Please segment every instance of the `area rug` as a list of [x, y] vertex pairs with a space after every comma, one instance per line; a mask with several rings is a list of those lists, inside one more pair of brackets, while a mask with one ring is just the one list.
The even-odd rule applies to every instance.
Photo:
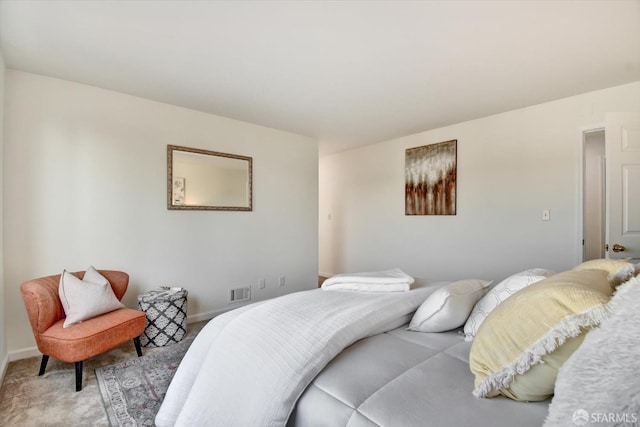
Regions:
[[154, 426], [154, 418], [160, 407], [172, 378], [194, 337], [187, 337], [180, 343], [165, 347], [156, 349], [150, 354], [139, 357], [135, 357], [120, 363], [99, 368], [95, 372], [109, 422], [112, 427]]

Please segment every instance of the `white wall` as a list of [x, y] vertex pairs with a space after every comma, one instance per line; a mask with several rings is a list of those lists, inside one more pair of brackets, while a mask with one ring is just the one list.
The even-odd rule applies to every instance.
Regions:
[[[184, 286], [189, 292], [189, 314], [192, 321], [228, 308], [228, 294], [231, 287], [251, 285], [253, 301], [317, 286], [318, 235], [318, 148], [314, 139], [87, 86], [8, 69], [6, 78], [5, 137], [5, 215], [4, 219], [6, 312], [12, 326], [7, 339], [10, 354], [35, 345], [18, 288], [24, 280], [69, 270], [82, 270], [91, 264], [99, 268], [119, 269], [130, 273], [131, 281], [124, 302], [134, 308], [138, 294], [165, 284]], [[166, 209], [166, 147], [168, 143], [253, 157], [254, 210], [250, 212], [170, 211]], [[261, 291], [257, 286], [260, 279], [265, 277], [267, 288]], [[286, 276], [286, 287], [278, 286], [278, 277]]]
[[7, 331], [6, 324], [7, 316], [5, 308], [5, 296], [3, 250], [3, 229], [2, 225], [3, 221], [3, 177], [4, 173], [3, 160], [3, 138], [4, 134], [3, 130], [3, 126], [5, 94], [5, 76], [6, 70], [2, 52], [0, 50], [0, 383], [1, 385], [8, 362], [7, 340], [6, 337]]
[[[436, 279], [453, 279], [469, 277], [500, 279], [520, 269], [537, 266], [560, 270], [575, 265], [581, 253], [581, 233], [579, 229], [580, 127], [604, 122], [604, 113], [615, 111], [640, 111], [640, 82], [577, 96], [454, 125], [320, 158], [319, 228], [320, 232], [320, 272], [327, 274], [399, 267], [415, 276]], [[452, 139], [458, 139], [457, 200], [457, 216], [404, 216], [404, 163], [405, 149]], [[550, 222], [541, 221], [541, 209], [550, 209]]]

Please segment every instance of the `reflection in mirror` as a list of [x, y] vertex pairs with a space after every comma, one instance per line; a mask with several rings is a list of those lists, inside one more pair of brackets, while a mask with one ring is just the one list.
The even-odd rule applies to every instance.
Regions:
[[168, 209], [207, 210], [231, 210], [252, 211], [252, 158], [243, 156], [178, 146], [167, 145], [167, 199]]

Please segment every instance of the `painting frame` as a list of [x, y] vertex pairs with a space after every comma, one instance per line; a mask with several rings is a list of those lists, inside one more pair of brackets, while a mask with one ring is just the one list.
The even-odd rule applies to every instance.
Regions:
[[405, 149], [405, 216], [426, 215], [457, 215], [457, 139]]

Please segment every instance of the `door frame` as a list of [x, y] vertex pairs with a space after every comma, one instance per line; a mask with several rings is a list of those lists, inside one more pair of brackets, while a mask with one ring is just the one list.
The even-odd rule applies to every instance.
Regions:
[[[578, 128], [578, 161], [577, 198], [577, 220], [576, 239], [577, 245], [576, 264], [582, 263], [584, 259], [584, 186], [584, 182], [585, 140], [586, 133], [601, 131], [605, 132], [605, 122], [583, 126]], [[605, 152], [606, 150], [606, 135], [605, 137]], [[605, 210], [605, 223], [607, 213]], [[605, 256], [609, 255], [605, 251]], [[607, 197], [605, 193], [605, 199]]]

